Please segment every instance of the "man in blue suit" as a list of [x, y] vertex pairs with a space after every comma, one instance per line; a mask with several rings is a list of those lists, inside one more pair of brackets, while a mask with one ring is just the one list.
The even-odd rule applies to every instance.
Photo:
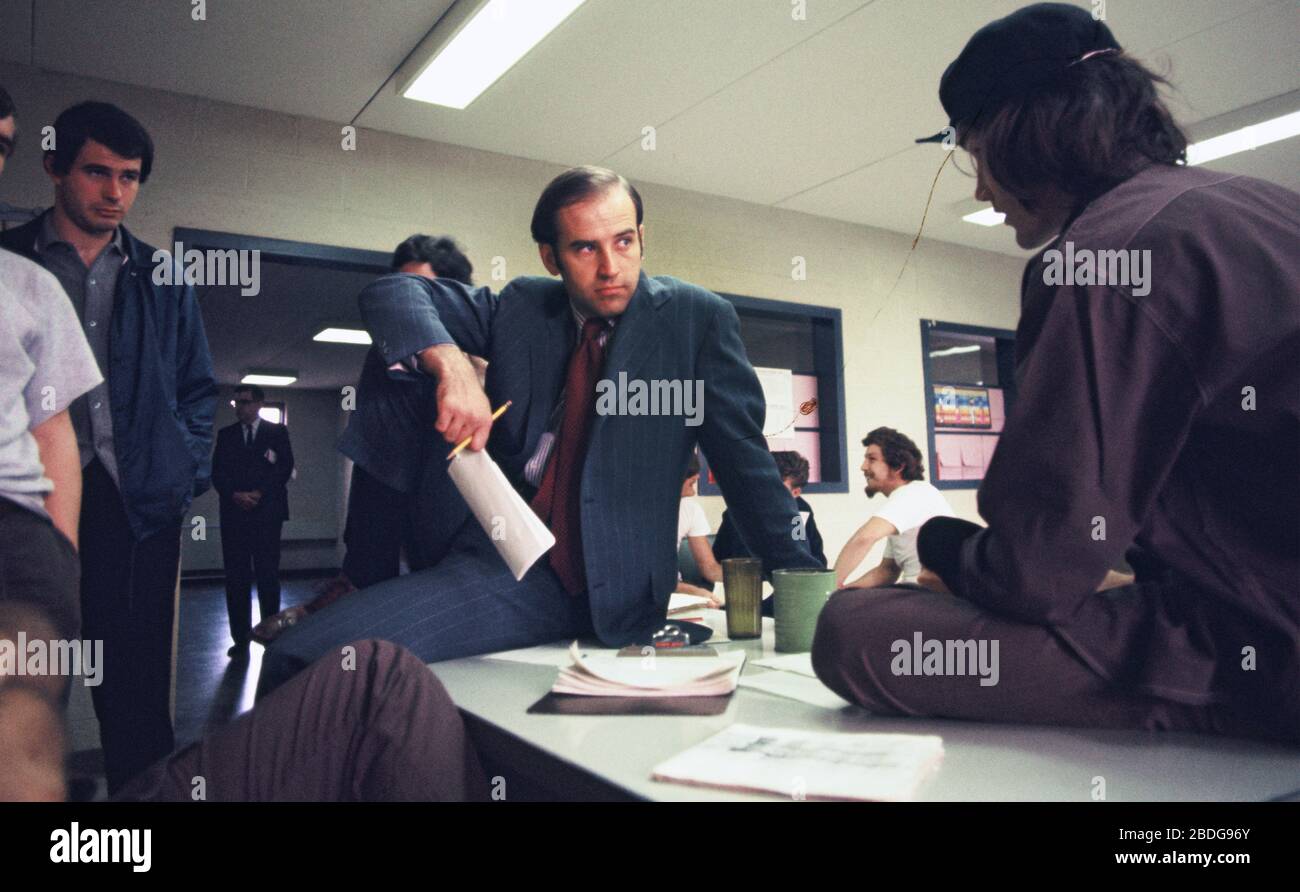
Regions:
[[[602, 168], [582, 167], [564, 172], [546, 187], [533, 214], [532, 230], [543, 264], [559, 280], [524, 276], [497, 294], [448, 281], [401, 274], [380, 278], [358, 298], [366, 325], [393, 374], [426, 374], [437, 379], [435, 428], [451, 444], [469, 436], [472, 450], [485, 448], [556, 536], [557, 544], [517, 582], [477, 522], [460, 523], [446, 557], [433, 567], [372, 586], [292, 627], [268, 649], [260, 687], [263, 693], [332, 649], [363, 636], [393, 640], [430, 662], [592, 634], [611, 647], [644, 641], [664, 622], [667, 601], [676, 583], [676, 530], [681, 477], [696, 444], [704, 450], [744, 538], [770, 569], [819, 566], [796, 533], [800, 515], [763, 440], [764, 400], [756, 375], [746, 358], [732, 305], [702, 288], [668, 277], [643, 274], [642, 198], [623, 177]], [[486, 387], [481, 387], [465, 352], [488, 359]], [[493, 425], [490, 409], [509, 400], [514, 405]], [[445, 463], [434, 462], [428, 472], [446, 478]], [[462, 501], [448, 509], [467, 516]]]

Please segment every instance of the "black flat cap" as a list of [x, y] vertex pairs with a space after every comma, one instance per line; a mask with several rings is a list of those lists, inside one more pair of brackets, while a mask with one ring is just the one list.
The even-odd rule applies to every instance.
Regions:
[[[972, 123], [982, 114], [993, 112], [1005, 101], [1024, 94], [1034, 87], [1052, 80], [1067, 68], [1096, 53], [1121, 51], [1120, 46], [1107, 26], [1086, 9], [1063, 3], [1036, 3], [986, 25], [973, 35], [957, 58], [944, 70], [939, 89], [940, 100], [949, 117], [949, 126], [954, 128]], [[944, 141], [945, 130], [915, 141], [919, 143]]]

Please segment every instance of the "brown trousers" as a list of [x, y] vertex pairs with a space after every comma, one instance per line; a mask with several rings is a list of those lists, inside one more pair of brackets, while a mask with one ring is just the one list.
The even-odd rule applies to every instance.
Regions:
[[455, 801], [487, 799], [487, 786], [477, 756], [466, 737], [461, 717], [441, 684], [417, 657], [389, 641], [363, 641], [334, 650], [257, 704], [256, 708], [156, 764], [131, 781], [114, 799], [138, 801]]
[[[813, 665], [819, 679], [839, 695], [881, 715], [926, 716], [1015, 723], [1154, 730], [1183, 730], [1268, 739], [1293, 740], [1286, 730], [1224, 705], [1192, 706], [1117, 687], [1089, 668], [1048, 628], [999, 617], [957, 597], [906, 585], [868, 590], [848, 589], [835, 592], [820, 616], [812, 652]], [[966, 674], [917, 674], [913, 656], [917, 632], [923, 640], [999, 642], [997, 684], [980, 685], [980, 677], [968, 665]], [[906, 666], [913, 674], [895, 673]]]

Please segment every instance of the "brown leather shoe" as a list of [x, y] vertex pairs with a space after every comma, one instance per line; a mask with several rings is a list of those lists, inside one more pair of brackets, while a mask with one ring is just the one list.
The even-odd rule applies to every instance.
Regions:
[[288, 628], [307, 616], [309, 611], [303, 606], [293, 606], [266, 618], [253, 627], [251, 634], [253, 640], [265, 646], [272, 642]]

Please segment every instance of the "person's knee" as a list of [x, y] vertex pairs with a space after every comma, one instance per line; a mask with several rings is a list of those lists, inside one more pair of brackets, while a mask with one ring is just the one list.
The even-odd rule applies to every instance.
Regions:
[[882, 590], [841, 589], [830, 598], [820, 616], [813, 641], [813, 670], [823, 684], [845, 699], [882, 713], [896, 711], [881, 680], [881, 667], [874, 664], [883, 653], [888, 664], [888, 642], [894, 635], [890, 618], [894, 599]]

